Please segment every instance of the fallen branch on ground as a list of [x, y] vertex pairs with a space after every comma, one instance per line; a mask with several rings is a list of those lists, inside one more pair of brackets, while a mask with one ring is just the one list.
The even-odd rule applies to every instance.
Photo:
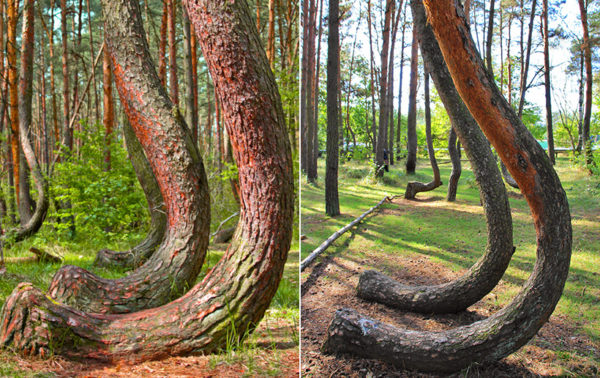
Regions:
[[351, 228], [355, 225], [362, 221], [365, 217], [377, 209], [386, 201], [390, 201], [399, 196], [385, 196], [378, 204], [372, 207], [367, 211], [350, 223], [330, 236], [329, 238], [318, 247], [305, 259], [301, 263], [300, 271], [303, 271], [313, 260], [330, 246], [334, 241]]

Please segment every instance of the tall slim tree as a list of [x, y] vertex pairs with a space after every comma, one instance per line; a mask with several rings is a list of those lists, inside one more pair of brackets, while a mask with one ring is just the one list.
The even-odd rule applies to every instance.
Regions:
[[20, 171], [20, 166], [19, 129], [18, 94], [17, 48], [16, 39], [18, 16], [18, 0], [7, 0], [7, 23], [6, 60], [8, 73], [7, 77], [9, 86], [8, 107], [10, 118], [11, 136], [10, 140], [11, 150], [12, 171], [15, 189], [14, 191], [17, 203], [19, 203], [20, 185], [19, 175]]
[[529, 68], [531, 51], [532, 41], [532, 37], [536, 11], [535, 13], [537, 0], [532, 1], [531, 9], [527, 41], [526, 54], [525, 52], [524, 63], [523, 68], [521, 72], [520, 87], [520, 95], [518, 109], [518, 115], [521, 119], [525, 100], [525, 94], [528, 87], [527, 80]]
[[384, 150], [387, 146], [387, 135], [389, 118], [388, 109], [388, 104], [389, 98], [387, 93], [388, 89], [390, 34], [390, 30], [394, 9], [393, 5], [395, 0], [386, 0], [384, 23], [382, 35], [381, 63], [379, 95], [380, 105], [379, 118], [378, 135], [375, 154], [376, 176], [381, 177], [384, 172], [383, 168], [384, 164]]
[[339, 27], [340, 22], [339, 15], [339, 0], [329, 0], [328, 52], [327, 65], [327, 152], [325, 186], [325, 203], [326, 213], [330, 216], [336, 216], [340, 214], [338, 190], [338, 179], [339, 149], [338, 145], [339, 133], [339, 114], [338, 101], [339, 83], [338, 79], [340, 71], [340, 59], [339, 50], [340, 46]]
[[552, 118], [552, 107], [551, 90], [550, 71], [551, 69], [550, 64], [548, 19], [548, 0], [542, 0], [542, 24], [543, 28], [542, 31], [544, 43], [544, 76], [545, 98], [546, 117], [547, 133], [548, 153], [551, 163], [555, 164], [554, 142]]
[[110, 62], [110, 56], [107, 50], [104, 48], [103, 55], [103, 122], [105, 129], [105, 147], [104, 162], [106, 171], [111, 169], [111, 160], [110, 145], [112, 141], [113, 133], [115, 122], [114, 106], [112, 88], [112, 74]]
[[416, 103], [417, 97], [418, 71], [418, 35], [415, 27], [413, 25], [413, 34], [411, 52], [411, 68], [410, 77], [409, 100], [407, 122], [407, 147], [406, 174], [414, 174], [416, 169], [417, 149], [416, 119], [417, 115]]
[[175, 0], [167, 0], [168, 20], [168, 33], [169, 55], [169, 85], [171, 98], [175, 106], [179, 106], [179, 91], [178, 80], [177, 57], [176, 21], [176, 11]]
[[585, 111], [583, 119], [582, 131], [583, 147], [586, 158], [586, 163], [589, 165], [593, 163], [590, 139], [591, 111], [592, 105], [592, 88], [593, 82], [591, 50], [589, 32], [587, 12], [587, 4], [586, 0], [578, 0], [580, 11], [580, 15], [583, 32], [583, 42], [582, 46], [584, 58], [586, 78], [585, 103]]

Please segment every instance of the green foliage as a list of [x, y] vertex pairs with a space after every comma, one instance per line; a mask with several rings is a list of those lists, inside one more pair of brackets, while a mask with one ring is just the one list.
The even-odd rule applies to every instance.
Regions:
[[[117, 138], [107, 147], [105, 142], [104, 127], [100, 124], [89, 126], [82, 120], [82, 128], [87, 130], [76, 136], [82, 141], [80, 148], [71, 156], [63, 155], [63, 161], [56, 164], [55, 171], [51, 181], [51, 186], [54, 197], [61, 205], [59, 209], [54, 208], [49, 215], [49, 219], [55, 219], [53, 226], [61, 232], [67, 232], [73, 225], [80, 236], [101, 241], [141, 227], [147, 223], [148, 213], [144, 194], [140, 187], [133, 169], [121, 140]], [[110, 170], [108, 170], [105, 156], [107, 148], [110, 153]]]

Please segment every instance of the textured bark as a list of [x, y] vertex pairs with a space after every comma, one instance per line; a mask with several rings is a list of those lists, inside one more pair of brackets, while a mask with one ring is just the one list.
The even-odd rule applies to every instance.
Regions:
[[160, 36], [159, 44], [158, 49], [158, 75], [163, 86], [166, 87], [166, 70], [167, 66], [166, 59], [166, 51], [168, 31], [168, 0], [163, 0], [163, 5], [161, 21]]
[[544, 49], [544, 76], [546, 120], [547, 132], [548, 154], [551, 162], [555, 165], [555, 156], [554, 147], [553, 130], [551, 94], [550, 66], [549, 47], [548, 24], [548, 0], [542, 0], [543, 7], [542, 12], [543, 31]]
[[186, 90], [185, 103], [185, 116], [186, 122], [190, 128], [193, 138], [195, 144], [197, 144], [198, 128], [198, 113], [196, 93], [197, 93], [197, 88], [196, 81], [194, 77], [194, 69], [196, 68], [193, 63], [192, 44], [192, 38], [189, 17], [185, 8], [186, 7], [182, 7], [183, 29], [184, 39], [183, 43], [184, 47], [184, 66]]
[[274, 0], [268, 0], [268, 14], [269, 12], [268, 25], [267, 46], [266, 53], [271, 67], [273, 68], [275, 56], [275, 11]]
[[327, 215], [332, 216], [336, 216], [340, 214], [338, 187], [338, 179], [339, 149], [338, 144], [340, 123], [338, 125], [339, 120], [340, 110], [338, 106], [338, 101], [340, 65], [340, 59], [339, 50], [340, 46], [339, 27], [340, 22], [339, 11], [339, 0], [329, 0], [329, 19], [328, 42], [327, 73], [327, 152], [325, 186], [325, 210]]
[[419, 43], [416, 29], [413, 25], [413, 35], [411, 53], [411, 69], [410, 76], [409, 99], [407, 122], [407, 149], [406, 172], [408, 174], [414, 174], [415, 172], [417, 156], [417, 145], [416, 122], [417, 111], [416, 104], [418, 77], [418, 45]]
[[[234, 334], [242, 337], [252, 330], [261, 318], [275, 293], [281, 277], [291, 241], [293, 216], [293, 183], [291, 151], [287, 138], [283, 113], [277, 89], [246, 1], [242, 0], [226, 3], [207, 1], [186, 2], [219, 96], [230, 99], [224, 103], [225, 116], [239, 167], [242, 198], [240, 222], [232, 244], [224, 256], [204, 279], [183, 297], [164, 306], [132, 314], [111, 315], [85, 314], [50, 300], [29, 284], [20, 284], [6, 301], [0, 324], [0, 345], [9, 346], [22, 353], [41, 354], [52, 352], [73, 357], [132, 362], [192, 353], [208, 353], [222, 349]], [[111, 33], [124, 23], [141, 25], [137, 1], [104, 0], [105, 21]], [[126, 108], [130, 116], [141, 116], [138, 102], [134, 101]], [[153, 88], [167, 95], [157, 84]], [[151, 70], [157, 83], [156, 71]], [[113, 51], [114, 42], [108, 45]]]
[[[210, 220], [207, 182], [202, 161], [183, 119], [162, 88], [149, 54], [144, 32], [140, 18], [126, 22], [118, 22], [117, 15], [123, 17], [128, 8], [122, 3], [104, 4], [104, 16], [115, 13], [105, 24], [107, 47], [111, 56], [115, 82], [130, 122], [143, 147], [160, 187], [164, 199], [167, 216], [167, 227], [166, 236], [158, 249], [146, 263], [126, 277], [114, 280], [100, 278], [81, 268], [73, 266], [62, 267], [54, 276], [49, 288], [49, 294], [58, 301], [86, 311], [97, 312], [122, 313], [160, 306], [191, 287], [202, 266], [208, 242], [208, 235]], [[153, 109], [149, 113], [143, 109]]]
[[[308, 4], [309, 0], [302, 0], [302, 15], [301, 19], [302, 37], [302, 53], [300, 65], [301, 66], [300, 79], [300, 139], [301, 147], [300, 166], [302, 171], [307, 173], [308, 163], [308, 138], [307, 129], [308, 125], [307, 116], [307, 99], [308, 93], [307, 89], [308, 63]], [[259, 0], [257, 0], [257, 28], [260, 33], [260, 23]]]
[[63, 137], [64, 145], [68, 151], [71, 151], [73, 146], [73, 131], [70, 122], [70, 88], [69, 58], [68, 39], [69, 39], [67, 31], [67, 16], [69, 11], [66, 0], [61, 0], [61, 27], [62, 49], [62, 62], [63, 84], [63, 126], [64, 124]]
[[452, 170], [449, 179], [448, 188], [447, 193], [446, 200], [450, 202], [454, 202], [456, 198], [457, 190], [458, 183], [462, 172], [461, 161], [461, 157], [460, 142], [457, 142], [457, 136], [455, 131], [453, 127], [451, 127], [449, 132], [448, 143], [448, 150], [452, 165]]
[[317, 162], [318, 154], [314, 152], [318, 150], [318, 146], [315, 146], [315, 141], [319, 142], [316, 136], [318, 126], [315, 122], [315, 117], [314, 112], [315, 106], [315, 102], [318, 101], [315, 74], [315, 45], [316, 15], [317, 11], [316, 0], [310, 0], [308, 8], [308, 24], [307, 41], [304, 42], [307, 44], [307, 74], [306, 83], [307, 97], [306, 112], [307, 122], [306, 126], [307, 152], [307, 180], [310, 182], [315, 182], [318, 176], [317, 167]]
[[164, 238], [167, 227], [167, 218], [162, 195], [158, 183], [142, 147], [133, 130], [129, 122], [123, 122], [123, 131], [129, 158], [134, 168], [136, 175], [148, 202], [148, 208], [151, 220], [150, 229], [145, 239], [140, 243], [127, 251], [119, 252], [105, 249], [98, 252], [94, 261], [94, 265], [101, 266], [117, 266], [121, 268], [133, 269], [142, 265], [156, 250]]
[[[15, 241], [20, 241], [35, 234], [41, 227], [46, 216], [49, 203], [47, 195], [48, 187], [46, 178], [43, 174], [29, 137], [29, 131], [32, 120], [33, 70], [34, 32], [34, 0], [26, 0], [24, 4], [24, 14], [22, 40], [21, 63], [19, 85], [19, 120], [20, 142], [23, 154], [27, 164], [32, 173], [36, 185], [37, 193], [37, 199], [34, 211], [22, 225], [13, 235]], [[25, 197], [25, 195], [21, 197], [22, 202]]]
[[530, 340], [549, 318], [561, 296], [568, 273], [571, 251], [572, 232], [568, 204], [566, 196], [547, 156], [499, 92], [478, 54], [457, 0], [425, 0], [428, 15], [458, 91], [469, 109], [518, 182], [531, 209], [537, 236], [537, 258], [532, 274], [514, 300], [504, 308], [488, 318], [468, 325], [441, 332], [411, 331], [397, 328], [364, 317], [352, 310], [344, 309], [338, 311], [329, 328], [324, 350], [330, 352], [351, 352], [366, 357], [383, 359], [403, 368], [445, 372], [457, 371], [475, 362], [486, 362], [498, 360], [514, 352]]
[[426, 140], [429, 158], [433, 173], [433, 179], [428, 183], [423, 183], [415, 181], [408, 182], [405, 194], [405, 199], [415, 199], [417, 193], [429, 191], [433, 190], [442, 185], [439, 168], [435, 156], [433, 145], [431, 130], [430, 96], [429, 89], [429, 75], [426, 68], [424, 82], [425, 102], [426, 132]]
[[512, 224], [508, 197], [489, 145], [479, 127], [457, 92], [432, 30], [426, 23], [425, 12], [421, 2], [412, 2], [413, 17], [422, 45], [421, 51], [426, 65], [432, 69], [431, 74], [441, 99], [448, 113], [453, 128], [463, 144], [479, 187], [487, 224], [488, 242], [484, 255], [463, 275], [456, 280], [444, 284], [428, 286], [409, 286], [401, 284], [377, 272], [364, 273], [359, 280], [358, 295], [364, 298], [384, 303], [388, 305], [425, 313], [438, 312], [457, 312], [465, 309], [482, 298], [494, 288], [506, 269], [514, 251], [512, 241]]
[[400, 72], [399, 82], [398, 97], [398, 118], [397, 125], [396, 142], [396, 146], [399, 151], [401, 147], [400, 140], [402, 129], [402, 93], [403, 89], [402, 85], [403, 81], [404, 65], [405, 36], [406, 28], [406, 11], [403, 12], [401, 47]]
[[374, 66], [374, 55], [373, 51], [372, 30], [371, 7], [371, 0], [368, 0], [367, 3], [368, 6], [367, 11], [367, 16], [369, 35], [370, 57], [370, 81], [371, 103], [371, 110], [372, 114], [371, 125], [371, 134], [369, 134], [372, 140], [372, 145], [374, 153], [375, 152], [377, 140], [376, 118], [375, 101], [375, 89]]
[[492, 57], [492, 50], [493, 34], [494, 22], [495, 4], [495, 0], [490, 0], [490, 7], [488, 17], [488, 29], [486, 45], [486, 60], [487, 68], [492, 77], [494, 76], [493, 72]]

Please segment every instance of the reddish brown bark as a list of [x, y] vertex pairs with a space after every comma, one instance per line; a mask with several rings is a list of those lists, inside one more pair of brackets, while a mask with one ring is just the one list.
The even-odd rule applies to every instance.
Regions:
[[176, 25], [176, 13], [175, 0], [167, 0], [168, 20], [168, 32], [169, 54], [169, 68], [170, 90], [171, 99], [177, 107], [179, 104], [178, 74], [177, 65], [177, 45], [175, 25]]
[[392, 17], [394, 12], [393, 0], [387, 0], [385, 8], [384, 26], [382, 36], [381, 64], [379, 95], [380, 104], [378, 132], [378, 138], [376, 139], [375, 158], [375, 163], [377, 168], [376, 173], [376, 177], [382, 177], [384, 173], [383, 167], [384, 163], [383, 154], [384, 156], [384, 150], [387, 146], [387, 135], [389, 118], [388, 109], [388, 102], [389, 98], [388, 94], [389, 64], [390, 30]]
[[418, 77], [418, 37], [416, 32], [416, 28], [413, 28], [413, 34], [411, 52], [411, 70], [410, 75], [409, 98], [407, 121], [407, 150], [406, 171], [407, 174], [415, 174], [417, 156], [417, 145], [416, 122], [417, 113], [416, 104]]
[[7, 44], [6, 48], [7, 52], [6, 57], [7, 61], [9, 90], [8, 97], [11, 133], [11, 138], [10, 138], [12, 169], [15, 187], [15, 195], [17, 203], [19, 203], [20, 186], [19, 177], [20, 170], [19, 147], [19, 124], [18, 101], [18, 78], [16, 50], [16, 37], [18, 17], [18, 0], [7, 0]]
[[73, 145], [73, 131], [72, 126], [70, 123], [70, 88], [69, 58], [68, 41], [69, 37], [67, 31], [67, 16], [69, 11], [66, 0], [61, 0], [61, 26], [62, 48], [62, 62], [63, 84], [63, 126], [64, 124], [63, 136], [64, 144], [67, 150], [71, 152]]
[[268, 0], [268, 7], [269, 15], [268, 24], [267, 47], [267, 57], [272, 68], [274, 63], [275, 55], [275, 11], [274, 0]]
[[404, 368], [450, 372], [460, 370], [475, 362], [486, 362], [498, 360], [514, 352], [530, 340], [549, 318], [561, 296], [568, 273], [571, 251], [572, 232], [568, 202], [559, 180], [546, 154], [516, 115], [506, 100], [502, 97], [478, 54], [457, 0], [424, 0], [428, 16], [457, 89], [465, 103], [521, 188], [531, 210], [537, 235], [538, 257], [532, 273], [520, 292], [509, 305], [488, 318], [469, 325], [442, 332], [410, 331], [396, 328], [364, 317], [352, 310], [344, 309], [338, 311], [328, 330], [328, 338], [323, 348], [328, 351], [347, 351], [373, 358], [381, 358]]
[[163, 1], [163, 6], [161, 22], [160, 33], [158, 60], [158, 75], [163, 86], [166, 87], [166, 51], [168, 31], [168, 0]]
[[112, 73], [110, 63], [110, 56], [108, 50], [104, 48], [103, 57], [103, 66], [102, 64], [103, 72], [103, 122], [105, 129], [105, 145], [104, 162], [106, 171], [111, 169], [111, 162], [110, 147], [114, 126], [114, 107], [112, 89]]
[[585, 108], [582, 126], [582, 137], [584, 153], [585, 155], [587, 164], [589, 165], [593, 164], [590, 138], [591, 111], [592, 109], [592, 86], [593, 82], [592, 65], [591, 50], [589, 32], [587, 13], [587, 6], [585, 0], [578, 0], [580, 11], [581, 20], [583, 32], [583, 42], [582, 46], [584, 58], [586, 79], [585, 96]]
[[[85, 310], [96, 312], [124, 313], [160, 306], [191, 287], [202, 266], [208, 241], [208, 229], [210, 221], [207, 183], [203, 164], [186, 125], [177, 109], [159, 88], [161, 87], [148, 52], [141, 56], [139, 50], [148, 46], [138, 41], [146, 41], [141, 22], [134, 31], [132, 25], [111, 24], [115, 30], [106, 31], [107, 45], [110, 51], [115, 82], [127, 114], [150, 162], [159, 183], [166, 208], [168, 229], [164, 240], [159, 248], [146, 263], [124, 278], [113, 280], [100, 278], [78, 267], [65, 266], [56, 273], [49, 287], [50, 296], [64, 303]], [[141, 112], [147, 108], [154, 109], [152, 113]], [[152, 92], [144, 89], [148, 87], [157, 88]]]
[[[230, 100], [223, 103], [226, 121], [239, 167], [242, 202], [239, 226], [229, 249], [205, 279], [183, 297], [164, 306], [132, 314], [118, 315], [86, 314], [52, 301], [29, 284], [20, 284], [6, 301], [0, 323], [0, 346], [10, 346], [21, 353], [42, 354], [53, 353], [76, 357], [109, 360], [138, 361], [191, 353], [209, 353], [224, 347], [233, 332], [242, 337], [254, 328], [263, 315], [278, 286], [291, 241], [293, 216], [293, 183], [291, 150], [287, 140], [282, 108], [274, 78], [270, 70], [246, 1], [241, 0], [226, 4], [209, 1], [186, 2], [219, 96]], [[132, 100], [126, 107], [129, 117], [135, 121], [145, 121], [140, 103], [126, 94], [135, 89], [121, 80], [124, 66], [119, 63], [132, 56], [124, 56], [115, 45], [130, 36], [142, 37], [138, 2], [131, 0], [104, 0], [105, 25], [112, 35], [108, 40], [116, 73], [117, 86], [122, 97]], [[137, 45], [146, 62], [152, 62], [146, 46], [143, 42]], [[158, 76], [154, 75], [154, 91], [160, 91]], [[140, 125], [133, 122], [137, 135], [143, 134]], [[142, 70], [147, 74], [155, 70]], [[141, 140], [148, 142], [149, 135]], [[128, 29], [121, 31], [127, 23]]]

